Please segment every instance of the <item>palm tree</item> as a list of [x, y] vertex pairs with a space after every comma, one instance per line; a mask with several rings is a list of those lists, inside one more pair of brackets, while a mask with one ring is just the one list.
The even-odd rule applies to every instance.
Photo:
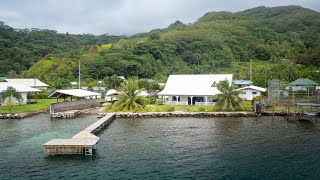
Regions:
[[141, 91], [138, 86], [138, 82], [134, 80], [130, 79], [129, 79], [127, 83], [123, 88], [118, 97], [120, 99], [113, 104], [113, 108], [118, 111], [135, 111], [139, 110], [144, 109], [146, 100], [144, 97], [140, 96], [139, 95], [139, 94]]
[[242, 99], [239, 97], [240, 91], [235, 91], [235, 87], [233, 85], [229, 85], [228, 79], [223, 81], [220, 81], [217, 86], [218, 89], [221, 93], [214, 96], [218, 99], [218, 101], [216, 105], [220, 107], [221, 110], [225, 110], [234, 111], [236, 107], [241, 107], [241, 105]]
[[18, 100], [19, 104], [23, 101], [23, 99], [20, 93], [16, 91], [16, 89], [12, 87], [7, 87], [7, 89], [1, 92], [0, 93], [0, 99], [2, 103], [5, 102], [6, 98], [7, 100], [8, 98], [7, 105], [9, 109], [10, 112], [14, 104], [14, 101], [15, 99]]

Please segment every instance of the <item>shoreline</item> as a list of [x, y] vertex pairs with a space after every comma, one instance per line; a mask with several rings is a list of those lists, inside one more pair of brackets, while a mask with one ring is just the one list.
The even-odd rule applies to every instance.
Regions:
[[[116, 117], [121, 118], [127, 118], [150, 117], [204, 117], [246, 117], [267, 116], [286, 116], [288, 112], [282, 111], [263, 111], [259, 114], [254, 113], [256, 112], [250, 111], [235, 111], [229, 112], [225, 111], [207, 112], [188, 112], [180, 111], [168, 112], [170, 111], [164, 112], [103, 112], [104, 108], [102, 107], [98, 107], [100, 108], [92, 108], [88, 109], [80, 110], [80, 114], [83, 115], [97, 115], [98, 118], [103, 118], [106, 114], [111, 113], [116, 113]], [[38, 111], [27, 112], [19, 113], [7, 113], [1, 114], [0, 112], [0, 119], [21, 119], [36, 115], [42, 113], [47, 113], [50, 111], [48, 110], [40, 110]], [[297, 112], [290, 112], [290, 114], [294, 114]]]

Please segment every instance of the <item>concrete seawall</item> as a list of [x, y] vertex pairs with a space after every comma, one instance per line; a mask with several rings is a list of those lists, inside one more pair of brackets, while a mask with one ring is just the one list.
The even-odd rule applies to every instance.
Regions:
[[[122, 112], [116, 112], [115, 117], [118, 118], [140, 118], [138, 117], [153, 118], [172, 117], [253, 117], [257, 115], [253, 112], [148, 112], [142, 113]], [[99, 113], [98, 116], [98, 118], [104, 117], [107, 113]]]

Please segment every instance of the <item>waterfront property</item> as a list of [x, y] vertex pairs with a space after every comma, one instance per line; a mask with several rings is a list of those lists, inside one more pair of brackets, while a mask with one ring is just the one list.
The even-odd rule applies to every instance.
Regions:
[[220, 81], [227, 80], [231, 83], [233, 74], [198, 74], [196, 75], [170, 75], [163, 91], [159, 92], [157, 96], [161, 96], [165, 100], [165, 104], [182, 105], [214, 105], [213, 96], [221, 92], [217, 88], [217, 86]]
[[[17, 90], [16, 91], [20, 93], [23, 99], [20, 103], [15, 98], [14, 103], [15, 105], [20, 104], [27, 104], [28, 100], [27, 96], [29, 92], [30, 93], [39, 92], [40, 90], [27, 86], [20, 84], [13, 83], [9, 82], [0, 82], [0, 92], [3, 91], [7, 90], [8, 87], [12, 87]], [[2, 106], [6, 106], [8, 101], [8, 99], [7, 98], [2, 104], [0, 100], [1, 107]]]
[[96, 147], [96, 145], [100, 138], [94, 135], [94, 134], [98, 132], [103, 128], [110, 123], [111, 123], [115, 116], [115, 113], [110, 113], [105, 116], [85, 129], [69, 139], [53, 139], [49, 141], [44, 144], [45, 152], [47, 155], [68, 154], [81, 154], [85, 153], [85, 155], [92, 155], [93, 151]]
[[[96, 107], [100, 107], [101, 105], [99, 101], [99, 97], [102, 95], [99, 93], [97, 93], [80, 89], [69, 89], [67, 90], [57, 90], [52, 94], [48, 97], [51, 98], [55, 98], [57, 99], [57, 103], [52, 103], [50, 106], [50, 114], [54, 113], [59, 112], [74, 110], [79, 110], [91, 108]], [[64, 101], [62, 102], [58, 102], [59, 97], [64, 99]], [[66, 99], [70, 97], [70, 101]], [[71, 100], [76, 99], [76, 102]]]
[[9, 78], [5, 79], [4, 78], [3, 82], [7, 82], [12, 83], [19, 84], [33, 88], [35, 88], [41, 90], [46, 90], [49, 86], [38, 79], [36, 78], [30, 79], [32, 78], [28, 79], [7, 79]]
[[260, 87], [252, 85], [248, 86], [237, 89], [235, 90], [242, 91], [241, 95], [240, 93], [239, 96], [239, 97], [243, 99], [244, 100], [251, 100], [255, 98], [257, 96], [261, 96], [263, 92], [264, 92], [268, 89]]

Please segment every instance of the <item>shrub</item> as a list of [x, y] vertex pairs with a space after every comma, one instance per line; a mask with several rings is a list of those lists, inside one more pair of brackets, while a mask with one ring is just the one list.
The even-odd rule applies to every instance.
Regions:
[[212, 111], [219, 111], [220, 109], [220, 107], [216, 105], [212, 107]]
[[157, 99], [156, 102], [156, 104], [160, 105], [164, 105], [164, 101], [161, 99]]
[[157, 100], [157, 99], [151, 96], [148, 96], [147, 98], [148, 104], [155, 104]]
[[169, 112], [171, 112], [175, 110], [175, 107], [168, 107], [167, 110]]
[[203, 107], [199, 107], [198, 109], [201, 113], [202, 112], [207, 110]]

